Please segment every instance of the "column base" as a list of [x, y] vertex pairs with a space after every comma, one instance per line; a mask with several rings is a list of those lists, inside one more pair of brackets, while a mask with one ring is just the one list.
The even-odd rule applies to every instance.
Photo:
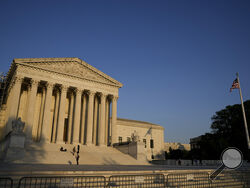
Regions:
[[107, 147], [107, 145], [103, 144], [99, 144], [98, 147]]
[[[56, 141], [55, 144], [68, 144], [63, 141]], [[53, 143], [53, 142], [52, 141], [52, 143]]]
[[39, 142], [45, 144], [53, 143], [47, 138], [46, 138], [42, 137]]
[[92, 143], [86, 143], [86, 146], [92, 146], [90, 147], [96, 146]]

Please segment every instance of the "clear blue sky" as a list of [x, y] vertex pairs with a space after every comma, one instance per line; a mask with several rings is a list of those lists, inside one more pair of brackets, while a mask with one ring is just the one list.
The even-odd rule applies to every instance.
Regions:
[[235, 73], [239, 71], [244, 100], [250, 99], [250, 1], [238, 0], [205, 0], [201, 1], [181, 0], [154, 0], [150, 1], [142, 0], [93, 0], [89, 1], [79, 0], [17, 1], [0, 0], [0, 71], [8, 71], [10, 64], [14, 58], [53, 57], [78, 57], [124, 84], [124, 87], [120, 89], [118, 104], [118, 117], [152, 122], [164, 126], [165, 130], [165, 141], [189, 143], [189, 139], [210, 131], [211, 118], [213, 114], [228, 105], [240, 103], [238, 91], [228, 92], [235, 77]]

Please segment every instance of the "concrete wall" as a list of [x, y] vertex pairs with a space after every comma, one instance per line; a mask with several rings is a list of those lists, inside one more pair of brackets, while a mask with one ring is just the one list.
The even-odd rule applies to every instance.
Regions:
[[144, 144], [140, 142], [133, 142], [123, 145], [121, 145], [113, 146], [121, 152], [125, 154], [127, 154], [138, 160], [144, 161], [147, 160], [145, 150]]
[[116, 149], [125, 154], [129, 154], [129, 148], [128, 143], [127, 145], [123, 145], [115, 146]]

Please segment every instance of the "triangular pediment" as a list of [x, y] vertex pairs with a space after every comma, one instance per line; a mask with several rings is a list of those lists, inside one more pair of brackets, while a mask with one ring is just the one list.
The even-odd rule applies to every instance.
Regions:
[[51, 72], [72, 76], [79, 78], [98, 82], [102, 83], [119, 87], [123, 87], [121, 83], [114, 79], [97, 69], [85, 62], [78, 58], [34, 58], [30, 59], [26, 58], [28, 59], [14, 59], [15, 63], [20, 64], [21, 64], [32, 67], [45, 70]]

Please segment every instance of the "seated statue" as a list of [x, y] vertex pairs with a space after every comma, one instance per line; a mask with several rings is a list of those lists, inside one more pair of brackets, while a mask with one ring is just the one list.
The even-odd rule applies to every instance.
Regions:
[[138, 134], [135, 130], [133, 134], [132, 132], [131, 139], [132, 137], [132, 142], [140, 142]]
[[23, 134], [23, 130], [25, 125], [25, 123], [21, 121], [21, 117], [20, 116], [17, 120], [13, 120], [12, 123], [12, 134]]

